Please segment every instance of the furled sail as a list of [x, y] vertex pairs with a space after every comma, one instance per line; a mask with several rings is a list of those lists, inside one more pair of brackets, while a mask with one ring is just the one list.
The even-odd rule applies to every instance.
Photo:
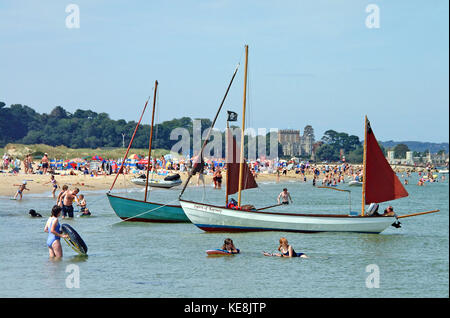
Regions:
[[[226, 156], [227, 178], [227, 196], [238, 192], [239, 184], [239, 173], [240, 165], [239, 163], [240, 153], [237, 147], [236, 139], [231, 133], [230, 129], [226, 129], [226, 143], [227, 151]], [[256, 182], [250, 169], [244, 159], [243, 172], [242, 190], [254, 188], [258, 186]]]
[[408, 196], [408, 193], [405, 189], [386, 159], [374, 135], [369, 122], [367, 122], [366, 153], [366, 177], [364, 181], [365, 187], [365, 202], [366, 204], [383, 202], [397, 199]]

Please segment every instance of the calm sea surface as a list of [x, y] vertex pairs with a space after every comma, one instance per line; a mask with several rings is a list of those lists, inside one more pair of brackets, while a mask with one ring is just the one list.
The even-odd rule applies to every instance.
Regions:
[[[323, 233], [309, 234], [274, 232], [207, 234], [191, 224], [158, 224], [122, 222], [115, 214], [109, 204], [104, 192], [84, 192], [93, 216], [88, 218], [60, 219], [60, 223], [68, 223], [78, 231], [88, 246], [88, 256], [79, 256], [62, 240], [64, 256], [60, 261], [49, 260], [46, 244], [47, 233], [42, 232], [54, 202], [49, 192], [42, 194], [25, 193], [22, 202], [0, 196], [0, 297], [246, 297], [449, 297], [449, 180], [417, 186], [418, 175], [413, 175], [406, 187], [409, 197], [381, 204], [380, 211], [390, 203], [399, 215], [404, 214], [439, 209], [439, 213], [401, 219], [402, 229], [391, 227], [379, 234]], [[283, 187], [288, 187], [295, 204], [278, 208], [279, 212], [306, 213], [349, 213], [349, 193], [313, 188], [311, 182], [294, 182], [282, 179], [279, 183], [261, 183], [259, 188], [243, 192], [243, 201], [259, 207], [275, 204], [277, 196]], [[184, 198], [224, 204], [224, 190], [215, 190], [208, 184], [206, 187], [191, 187], [185, 193]], [[286, 237], [297, 252], [305, 252], [310, 259], [264, 257], [262, 251], [274, 252], [282, 235]], [[204, 250], [220, 248], [225, 237], [231, 237], [241, 251], [240, 255], [221, 257], [207, 257]], [[150, 201], [175, 204], [180, 188], [168, 190], [155, 189], [150, 195]], [[351, 189], [351, 211], [360, 211], [361, 189], [340, 185], [339, 189]], [[132, 198], [144, 198], [143, 189], [131, 187], [127, 190], [113, 191]], [[366, 283], [376, 272], [373, 268], [379, 269], [379, 288], [368, 288]], [[72, 263], [79, 268], [79, 288], [68, 288], [74, 273]], [[29, 209], [36, 209], [44, 218], [32, 218], [28, 216]]]

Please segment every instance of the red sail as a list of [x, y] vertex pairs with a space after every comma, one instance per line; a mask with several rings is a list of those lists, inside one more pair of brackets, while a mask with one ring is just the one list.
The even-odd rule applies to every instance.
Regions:
[[[238, 192], [239, 184], [239, 172], [240, 166], [239, 162], [240, 158], [240, 153], [237, 148], [237, 144], [236, 139], [231, 133], [229, 129], [227, 129], [227, 151], [226, 156], [227, 178], [227, 196]], [[243, 173], [242, 190], [256, 188], [257, 184], [244, 158]]]
[[366, 171], [365, 190], [365, 202], [366, 204], [383, 202], [397, 199], [408, 196], [408, 193], [390, 166], [378, 144], [368, 121], [367, 127], [366, 158]]

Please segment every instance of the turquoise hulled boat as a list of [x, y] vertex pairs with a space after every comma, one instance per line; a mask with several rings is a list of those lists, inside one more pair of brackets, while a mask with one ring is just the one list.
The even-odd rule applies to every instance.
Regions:
[[118, 217], [125, 221], [140, 222], [178, 223], [181, 222], [191, 223], [180, 205], [167, 205], [159, 203], [148, 202], [139, 200], [121, 197], [107, 193], [107, 197], [111, 206]]
[[[151, 163], [151, 154], [153, 131], [155, 110], [156, 96], [158, 82], [155, 81], [154, 95], [153, 100], [153, 109], [150, 136], [146, 178], [145, 183], [145, 193], [144, 200], [140, 200], [112, 195], [109, 191], [106, 195], [112, 208], [118, 217], [125, 221], [170, 223], [185, 222], [190, 223], [190, 220], [188, 219], [180, 205], [173, 205], [162, 203], [156, 203], [147, 201], [148, 196], [150, 163]], [[112, 190], [119, 174], [123, 171], [123, 167], [128, 154], [148, 103], [148, 100], [147, 100], [134, 132], [118, 173], [111, 186], [110, 191]]]

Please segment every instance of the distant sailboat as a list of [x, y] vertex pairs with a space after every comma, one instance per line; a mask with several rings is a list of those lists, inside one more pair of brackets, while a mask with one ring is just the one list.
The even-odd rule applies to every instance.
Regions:
[[[366, 117], [365, 124], [364, 161], [363, 176], [362, 207], [361, 214], [357, 216], [337, 214], [297, 214], [260, 211], [270, 207], [256, 209], [251, 205], [242, 205], [241, 194], [243, 190], [258, 187], [245, 162], [243, 153], [245, 120], [246, 92], [248, 52], [248, 46], [245, 46], [246, 55], [244, 89], [243, 115], [241, 131], [241, 142], [240, 161], [236, 161], [237, 156], [236, 141], [227, 135], [228, 145], [234, 151], [231, 163], [227, 157], [227, 197], [225, 206], [207, 204], [181, 199], [183, 191], [180, 195], [180, 204], [191, 222], [204, 231], [219, 232], [260, 231], [321, 232], [325, 231], [348, 232], [380, 233], [391, 225], [396, 224], [398, 218], [422, 214], [437, 212], [438, 210], [400, 216], [365, 216], [365, 204], [376, 203], [397, 199], [407, 196], [408, 194], [384, 157]], [[238, 192], [238, 201], [235, 207], [229, 206], [228, 195]]]

